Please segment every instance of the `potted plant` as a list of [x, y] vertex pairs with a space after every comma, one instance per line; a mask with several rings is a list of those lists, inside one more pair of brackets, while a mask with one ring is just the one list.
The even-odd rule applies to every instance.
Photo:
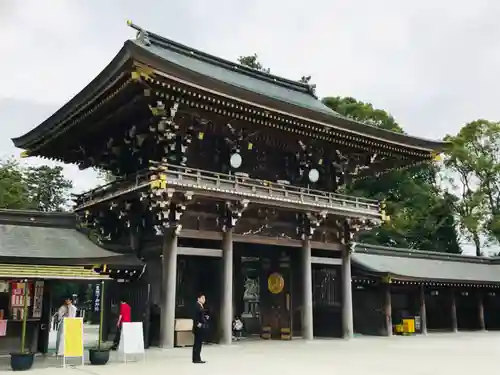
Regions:
[[15, 352], [10, 354], [11, 360], [11, 367], [13, 371], [25, 371], [31, 369], [34, 361], [34, 353], [30, 350], [26, 350], [26, 331], [27, 327], [28, 305], [28, 299], [29, 297], [27, 280], [24, 281], [23, 296], [23, 303], [22, 324], [21, 343], [20, 352], [16, 353]]
[[89, 349], [89, 360], [92, 365], [104, 365], [108, 363], [109, 359], [110, 351], [109, 347], [104, 348], [102, 344], [103, 338], [103, 331], [104, 309], [104, 281], [101, 282], [100, 301], [100, 314], [99, 331], [98, 344], [96, 348]]

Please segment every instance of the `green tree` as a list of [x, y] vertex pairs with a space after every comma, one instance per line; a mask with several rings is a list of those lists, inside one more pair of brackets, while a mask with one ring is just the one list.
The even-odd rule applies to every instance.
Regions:
[[460, 182], [459, 191], [460, 200], [457, 212], [460, 217], [461, 225], [475, 245], [477, 255], [481, 253], [480, 238], [482, 234], [500, 244], [500, 123], [483, 120], [476, 120], [463, 126], [456, 136], [449, 136], [445, 139], [449, 142], [449, 147], [445, 161], [446, 166], [452, 174], [452, 179], [457, 175]]
[[[383, 175], [355, 182], [349, 189], [350, 193], [380, 200], [387, 200], [387, 213], [391, 217], [390, 221], [371, 231], [361, 235], [360, 240], [369, 243], [388, 246], [410, 248], [425, 250], [459, 253], [460, 249], [453, 210], [455, 198], [438, 187], [436, 182], [437, 174], [437, 167], [432, 165], [424, 165], [403, 170], [395, 171]], [[323, 103], [338, 113], [349, 118], [394, 132], [403, 132], [403, 130], [391, 115], [380, 109], [376, 109], [369, 103], [362, 102], [350, 97], [328, 97], [323, 99]]]
[[24, 179], [23, 169], [19, 165], [18, 163], [10, 159], [5, 161], [0, 161], [0, 208], [5, 209], [26, 209], [31, 208], [31, 202]]
[[403, 133], [403, 129], [398, 125], [393, 117], [384, 110], [374, 108], [372, 104], [359, 101], [351, 97], [326, 97], [321, 101], [327, 106], [334, 110], [338, 113], [352, 119], [380, 128], [400, 133]]
[[33, 208], [42, 211], [64, 211], [69, 201], [69, 193], [73, 186], [72, 182], [64, 177], [63, 168], [59, 166], [53, 167], [43, 166], [37, 167], [28, 167], [24, 172], [24, 182]]
[[237, 61], [240, 64], [256, 70], [261, 71], [265, 73], [270, 73], [270, 69], [268, 68], [264, 68], [262, 64], [258, 61], [258, 56], [255, 52], [253, 55], [244, 56], [240, 56]]

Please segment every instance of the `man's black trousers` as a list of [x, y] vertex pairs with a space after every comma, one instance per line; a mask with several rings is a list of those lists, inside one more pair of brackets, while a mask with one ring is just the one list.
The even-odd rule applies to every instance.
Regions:
[[201, 354], [203, 342], [203, 330], [201, 329], [195, 329], [193, 333], [194, 333], [194, 342], [192, 350], [192, 360], [193, 362], [197, 362], [201, 361]]

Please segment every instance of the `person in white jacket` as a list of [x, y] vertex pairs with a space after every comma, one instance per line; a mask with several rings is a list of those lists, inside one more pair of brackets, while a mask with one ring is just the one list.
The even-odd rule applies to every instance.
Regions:
[[56, 351], [56, 355], [60, 356], [64, 355], [64, 346], [61, 342], [63, 337], [64, 331], [64, 318], [72, 318], [76, 317], [77, 312], [77, 308], [73, 305], [71, 296], [65, 299], [65, 300], [62, 306], [58, 309], [57, 316], [57, 328]]

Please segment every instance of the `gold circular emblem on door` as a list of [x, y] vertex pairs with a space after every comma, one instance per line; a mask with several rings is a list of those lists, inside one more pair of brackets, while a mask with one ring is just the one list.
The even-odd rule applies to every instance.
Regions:
[[284, 288], [284, 279], [282, 275], [278, 273], [272, 273], [268, 278], [268, 288], [270, 292], [274, 294], [278, 294], [282, 292]]

